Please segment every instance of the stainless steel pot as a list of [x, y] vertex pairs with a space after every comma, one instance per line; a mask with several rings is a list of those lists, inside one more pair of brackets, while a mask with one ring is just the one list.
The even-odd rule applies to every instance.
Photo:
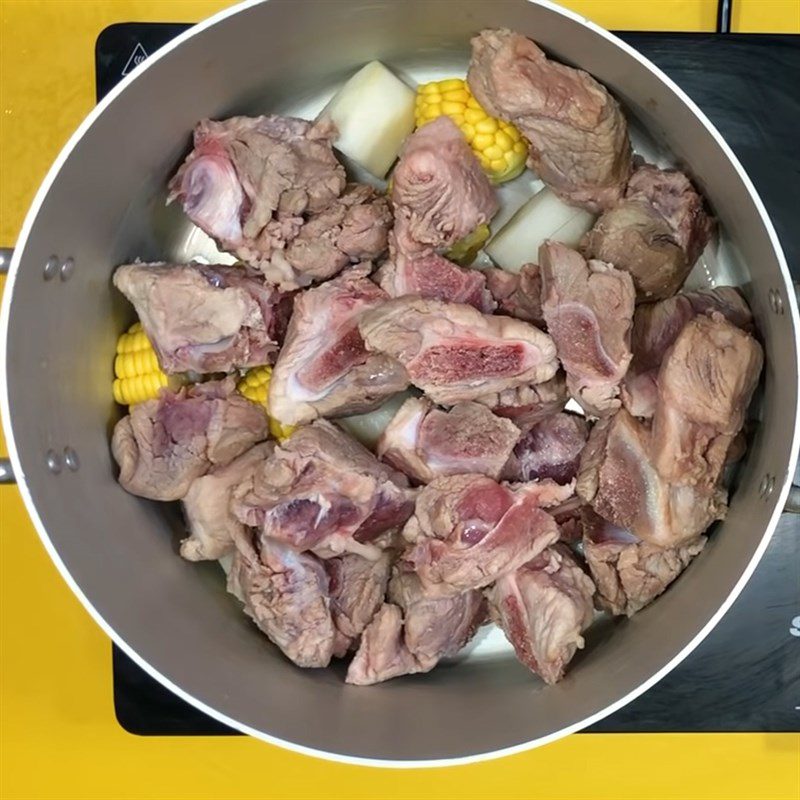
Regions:
[[[40, 537], [70, 586], [104, 630], [143, 668], [187, 701], [239, 730], [292, 749], [343, 760], [398, 765], [438, 764], [495, 756], [537, 746], [588, 725], [638, 696], [681, 661], [716, 624], [743, 587], [763, 553], [788, 494], [798, 449], [798, 312], [785, 261], [765, 210], [739, 163], [703, 114], [670, 80], [628, 46], [574, 14], [544, 2], [469, 0], [275, 0], [246, 3], [202, 23], [166, 47], [107, 97], [82, 125], [56, 161], [26, 219], [3, 298], [2, 330], [5, 371], [2, 411], [14, 472]], [[110, 397], [110, 368], [115, 340], [131, 313], [109, 284], [114, 265], [133, 259], [181, 259], [197, 250], [197, 236], [176, 209], [164, 209], [165, 183], [185, 150], [190, 130], [198, 118], [267, 112], [314, 113], [341, 80], [366, 61], [377, 58], [414, 80], [465, 72], [470, 35], [485, 26], [506, 26], [529, 34], [558, 58], [589, 70], [621, 99], [650, 146], [667, 150], [691, 169], [722, 225], [720, 252], [706, 263], [712, 281], [740, 283], [754, 312], [767, 351], [757, 427], [726, 520], [674, 589], [634, 618], [595, 627], [564, 682], [547, 690], [506, 652], [474, 654], [432, 673], [365, 689], [345, 686], [341, 667], [306, 672], [290, 665], [248, 621], [224, 588], [217, 565], [186, 563], [175, 552], [183, 528], [177, 510], [131, 497], [117, 485], [107, 440], [116, 412]]]

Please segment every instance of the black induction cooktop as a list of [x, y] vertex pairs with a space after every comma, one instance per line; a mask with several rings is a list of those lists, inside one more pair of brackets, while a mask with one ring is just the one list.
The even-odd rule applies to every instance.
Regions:
[[[589, 729], [594, 732], [800, 731], [800, 517], [784, 515], [759, 567], [734, 606], [703, 644], [673, 672], [636, 701]], [[653, 61], [680, 85], [715, 123], [746, 168], [761, 195], [777, 229], [795, 280], [800, 279], [800, 230], [797, 207], [800, 178], [799, 130], [800, 114], [800, 35], [619, 33], [621, 37]], [[225, 735], [235, 733], [174, 696], [113, 647], [114, 701], [118, 721], [129, 732], [144, 735]], [[96, 45], [97, 100], [152, 53], [190, 26], [181, 24], [129, 23], [110, 26], [99, 35]]]

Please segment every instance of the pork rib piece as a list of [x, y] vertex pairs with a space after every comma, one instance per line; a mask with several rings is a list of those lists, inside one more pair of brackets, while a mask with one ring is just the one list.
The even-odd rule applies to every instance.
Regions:
[[540, 383], [553, 377], [557, 367], [554, 344], [550, 337], [527, 323], [505, 317], [483, 315], [471, 306], [406, 297], [391, 300], [362, 316], [359, 328], [368, 350], [388, 355], [398, 360], [406, 369], [412, 383], [422, 389], [436, 403], [453, 404], [522, 385]]
[[584, 418], [569, 413], [558, 413], [537, 423], [520, 439], [503, 471], [503, 476], [505, 480], [525, 482], [545, 478], [549, 478], [560, 484], [568, 484], [576, 479], [582, 452], [589, 434], [589, 428]]
[[746, 331], [752, 330], [752, 313], [738, 290], [732, 287], [718, 287], [679, 295], [654, 303], [645, 303], [638, 305], [634, 315], [631, 346], [633, 357], [622, 388], [622, 401], [633, 416], [648, 418], [653, 416], [657, 400], [657, 383], [658, 371], [667, 353], [688, 321], [699, 314], [715, 311], [719, 312], [733, 324]]
[[604, 213], [584, 239], [582, 246], [587, 257], [613, 263], [616, 268], [627, 270], [632, 276], [639, 301], [661, 299], [673, 295], [681, 286], [710, 239], [714, 225], [704, 208], [703, 200], [687, 177], [675, 169], [666, 170], [647, 164], [638, 168], [629, 181], [624, 200]]
[[519, 273], [514, 274], [502, 269], [493, 268], [484, 271], [489, 291], [496, 302], [501, 313], [541, 326], [544, 322], [541, 303], [541, 278], [539, 265], [531, 263], [522, 266]]
[[655, 466], [662, 477], [670, 483], [696, 487], [710, 492], [717, 484], [731, 444], [743, 426], [745, 415], [760, 374], [763, 362], [763, 349], [752, 336], [733, 325], [716, 311], [709, 316], [702, 314], [686, 324], [662, 364], [658, 377], [658, 400], [653, 425], [652, 453]]
[[214, 560], [219, 559], [233, 552], [236, 538], [245, 534], [243, 525], [235, 517], [230, 508], [233, 490], [242, 483], [251, 478], [257, 467], [271, 455], [275, 446], [274, 442], [264, 442], [253, 447], [225, 466], [213, 467], [206, 475], [196, 478], [183, 498], [183, 509], [190, 536], [181, 542], [180, 555], [189, 561]]
[[135, 263], [118, 267], [112, 281], [134, 306], [144, 329], [158, 355], [160, 365], [167, 374], [193, 371], [201, 373], [222, 372], [274, 362], [292, 308], [290, 298], [265, 282], [259, 273], [237, 266], [176, 265]]
[[427, 299], [435, 299], [453, 303], [462, 303], [470, 305], [485, 313], [492, 313], [497, 306], [487, 288], [486, 274], [479, 270], [463, 268], [434, 252], [425, 255], [407, 256], [398, 253], [393, 259], [384, 264], [376, 274], [380, 286], [391, 297], [414, 295]]
[[661, 594], [677, 577], [703, 548], [707, 538], [700, 536], [672, 548], [661, 548], [642, 541], [628, 532], [601, 518], [588, 507], [583, 508], [583, 552], [597, 588], [599, 606], [613, 614], [631, 616]]
[[263, 409], [235, 392], [235, 379], [229, 377], [223, 381], [209, 382], [182, 389], [176, 393], [164, 389], [158, 398], [132, 406], [129, 413], [116, 424], [112, 437], [112, 453], [120, 468], [119, 482], [129, 493], [156, 500], [169, 501], [183, 498], [195, 479], [207, 473], [213, 465], [225, 465], [267, 436], [267, 419]]
[[426, 398], [409, 398], [398, 411], [387, 427], [378, 443], [376, 454], [385, 461], [420, 483], [427, 483], [438, 476], [471, 473], [484, 474], [497, 480], [520, 435], [520, 430], [511, 422], [496, 416], [485, 406], [470, 402], [457, 404], [449, 411], [438, 409]]
[[326, 667], [332, 658], [336, 632], [331, 614], [328, 593], [328, 578], [322, 562], [310, 554], [297, 552], [282, 543], [262, 539], [258, 554], [248, 540], [237, 541], [237, 547], [228, 577], [228, 590], [243, 602], [245, 612], [268, 638], [291, 660], [300, 667]]
[[559, 533], [555, 520], [542, 508], [557, 505], [573, 493], [573, 486], [562, 487], [550, 481], [524, 484], [512, 489], [484, 476], [474, 475], [459, 475], [436, 479], [422, 489], [417, 499], [415, 513], [403, 530], [404, 537], [410, 544], [403, 557], [419, 576], [424, 590], [431, 596], [446, 596], [485, 586], [530, 560], [558, 539]]
[[696, 487], [672, 485], [659, 474], [652, 462], [650, 451], [650, 431], [622, 408], [614, 417], [600, 421], [592, 430], [582, 456], [577, 492], [600, 516], [652, 545], [664, 548], [673, 547], [695, 539], [715, 520], [723, 518], [726, 510], [726, 492], [716, 487], [708, 491], [700, 491]]
[[595, 585], [579, 566], [565, 545], [548, 548], [534, 559], [500, 578], [488, 593], [492, 614], [514, 647], [518, 659], [550, 685], [559, 682], [576, 651], [584, 646], [582, 633], [593, 621], [593, 600]]
[[369, 685], [403, 675], [431, 671], [443, 657], [453, 656], [468, 643], [486, 617], [486, 604], [480, 591], [470, 591], [452, 597], [432, 598], [425, 595], [418, 578], [412, 573], [398, 571], [390, 582], [389, 597], [392, 602], [384, 605], [362, 636], [361, 645], [349, 667], [346, 681], [351, 684]]
[[559, 371], [549, 380], [542, 383], [507, 389], [495, 394], [481, 396], [475, 401], [490, 408], [496, 415], [509, 419], [521, 430], [525, 432], [542, 420], [562, 410], [568, 399], [567, 387], [564, 373]]
[[529, 166], [566, 202], [596, 211], [610, 207], [621, 197], [631, 172], [631, 150], [625, 117], [607, 90], [587, 73], [550, 60], [534, 42], [507, 29], [486, 29], [472, 40], [472, 56], [468, 76], [469, 85], [476, 99], [488, 113], [514, 123], [530, 143]]
[[359, 637], [381, 607], [386, 593], [391, 567], [390, 552], [383, 552], [378, 559], [373, 561], [356, 554], [346, 554], [323, 561], [329, 580], [330, 609], [336, 630], [336, 638], [333, 654], [337, 657], [342, 657], [357, 644]]
[[320, 286], [306, 290], [295, 298], [294, 312], [270, 381], [269, 404], [271, 415], [286, 425], [306, 424], [318, 417], [352, 414], [372, 410], [391, 395], [406, 388], [409, 380], [402, 366], [386, 355], [367, 352], [358, 328], [359, 321], [366, 311], [380, 306], [386, 299], [385, 293], [368, 279], [369, 265], [363, 264], [347, 270], [336, 278]]
[[541, 267], [544, 317], [567, 375], [567, 386], [573, 398], [577, 400], [587, 413], [596, 416], [606, 416], [620, 407], [619, 386], [631, 361], [630, 334], [634, 309], [634, 293], [632, 281], [628, 274], [601, 262], [584, 260], [580, 254], [558, 243], [547, 242], [540, 247], [539, 259]]
[[446, 249], [492, 218], [499, 206], [495, 191], [457, 125], [448, 116], [441, 116], [416, 131], [407, 139], [393, 173], [391, 196], [394, 210], [395, 224], [392, 236], [397, 251], [410, 255]]
[[[329, 122], [312, 123], [299, 119], [274, 115], [253, 118], [236, 117], [223, 121], [202, 120], [194, 130], [194, 148], [170, 183], [168, 202], [178, 199], [188, 217], [227, 251], [264, 272], [267, 277], [285, 289], [294, 289], [333, 275], [348, 262], [378, 257], [386, 248], [390, 218], [386, 201], [367, 187], [352, 187], [347, 192], [344, 168], [337, 162], [330, 142], [337, 132]], [[311, 229], [297, 240], [308, 218]]]
[[249, 483], [242, 484], [235, 493], [232, 506], [235, 516], [246, 525], [260, 529], [262, 541], [269, 538], [289, 544], [299, 550], [310, 550], [324, 558], [350, 552], [375, 560], [380, 556], [380, 550], [372, 541], [385, 531], [403, 524], [414, 510], [413, 491], [407, 488], [406, 477], [378, 461], [372, 453], [325, 420], [318, 420], [309, 426], [302, 427], [274, 451]]

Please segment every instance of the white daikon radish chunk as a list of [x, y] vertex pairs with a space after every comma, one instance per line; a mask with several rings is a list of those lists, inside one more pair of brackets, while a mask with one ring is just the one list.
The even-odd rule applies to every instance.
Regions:
[[370, 449], [374, 449], [378, 440], [400, 407], [412, 394], [407, 391], [398, 393], [387, 400], [383, 405], [371, 412], [363, 414], [340, 418], [335, 420], [344, 430]]
[[379, 61], [373, 61], [366, 65], [348, 80], [321, 112], [320, 117], [332, 120], [338, 129], [338, 137], [334, 143], [337, 149], [378, 178], [384, 178], [397, 157], [403, 141], [414, 129], [415, 92], [404, 83]]
[[548, 239], [562, 243], [570, 247], [577, 247], [583, 235], [594, 225], [595, 216], [585, 210], [571, 206], [560, 199], [548, 188], [544, 188], [523, 205], [506, 224], [489, 242], [485, 249], [496, 265], [508, 271], [517, 273], [524, 264], [537, 261], [539, 246]]

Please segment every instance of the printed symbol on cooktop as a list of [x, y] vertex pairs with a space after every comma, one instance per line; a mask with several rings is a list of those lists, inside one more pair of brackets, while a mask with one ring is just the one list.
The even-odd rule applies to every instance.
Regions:
[[137, 42], [122, 71], [121, 75], [126, 76], [137, 66], [143, 62], [148, 56], [148, 54], [145, 50], [140, 42]]
[[791, 621], [789, 632], [792, 636], [800, 637], [800, 616], [795, 616]]

